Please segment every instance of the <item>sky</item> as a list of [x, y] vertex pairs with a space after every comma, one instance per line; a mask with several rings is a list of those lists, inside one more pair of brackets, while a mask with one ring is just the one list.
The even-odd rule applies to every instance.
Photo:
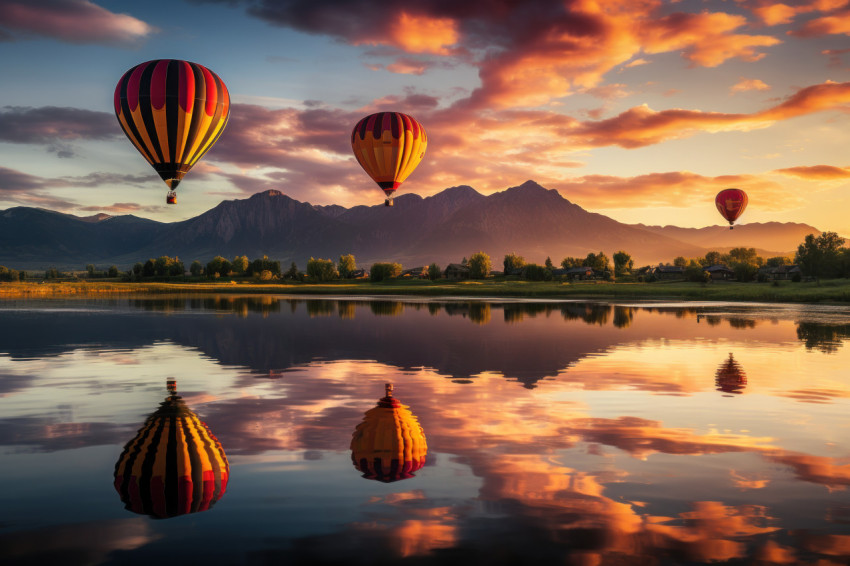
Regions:
[[[352, 157], [349, 133], [360, 118], [380, 110], [412, 114], [426, 129], [429, 140], [424, 160], [395, 194], [415, 193], [427, 197], [453, 186], [468, 185], [487, 195], [533, 180], [585, 209], [628, 223], [698, 227], [723, 223], [713, 203], [717, 191], [734, 186], [749, 193], [749, 205], [739, 222], [801, 222], [850, 237], [850, 0], [791, 1], [518, 0], [145, 0], [0, 0], [0, 210], [18, 206], [40, 207], [82, 216], [131, 214], [168, 223], [194, 217], [224, 200], [241, 199], [271, 188], [311, 205], [382, 205], [383, 194]], [[164, 204], [167, 188], [122, 132], [113, 110], [114, 87], [126, 70], [144, 61], [167, 58], [194, 61], [214, 71], [227, 85], [232, 101], [230, 119], [219, 141], [181, 182], [177, 207]]]

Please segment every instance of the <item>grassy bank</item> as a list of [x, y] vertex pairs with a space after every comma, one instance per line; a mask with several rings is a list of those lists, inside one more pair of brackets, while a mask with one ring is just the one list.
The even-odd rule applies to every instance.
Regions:
[[564, 283], [494, 280], [453, 282], [421, 280], [392, 281], [375, 283], [367, 281], [344, 281], [321, 284], [298, 283], [276, 284], [245, 282], [196, 282], [164, 283], [92, 282], [78, 281], [39, 283], [32, 282], [14, 283], [0, 283], [0, 298], [55, 298], [127, 295], [219, 293], [326, 295], [381, 295], [554, 298], [613, 300], [673, 300], [829, 303], [850, 304], [850, 279], [827, 280], [829, 281], [797, 283], [790, 282], [766, 283], [713, 282], [708, 284], [684, 282], [625, 283], [587, 282]]

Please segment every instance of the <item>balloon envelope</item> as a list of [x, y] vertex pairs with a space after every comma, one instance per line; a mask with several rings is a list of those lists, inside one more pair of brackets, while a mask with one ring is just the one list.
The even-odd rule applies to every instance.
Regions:
[[361, 166], [385, 193], [388, 198], [413, 171], [422, 160], [427, 146], [427, 135], [421, 124], [411, 116], [396, 112], [380, 112], [368, 116], [360, 120], [352, 131], [351, 142], [354, 155]]
[[748, 198], [746, 193], [742, 190], [735, 188], [731, 188], [720, 191], [717, 195], [715, 201], [716, 206], [721, 215], [732, 225], [737, 218], [743, 213], [748, 203]]
[[202, 65], [180, 60], [165, 59], [150, 61], [137, 65], [126, 72], [118, 82], [114, 95], [115, 112], [122, 129], [133, 144], [173, 191], [185, 175], [212, 146], [222, 133], [229, 117], [230, 100], [227, 88], [217, 75]]
[[171, 394], [147, 420], [134, 439], [127, 443], [115, 467], [114, 485], [128, 510], [158, 518], [166, 518], [207, 510], [225, 494], [229, 476], [229, 465], [221, 444], [208, 428], [186, 405], [176, 393], [176, 386], [168, 385]]
[[351, 441], [352, 460], [355, 468], [362, 472], [364, 478], [377, 480], [386, 483], [413, 477], [415, 472], [424, 467], [427, 451], [427, 445], [424, 432], [417, 419], [408, 408], [392, 396], [392, 386], [388, 384], [386, 396], [378, 401], [377, 406], [365, 413], [363, 421], [357, 425]]

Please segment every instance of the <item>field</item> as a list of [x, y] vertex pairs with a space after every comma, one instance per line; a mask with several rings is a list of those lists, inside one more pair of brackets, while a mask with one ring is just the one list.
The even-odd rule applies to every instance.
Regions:
[[850, 304], [850, 279], [825, 280], [820, 282], [795, 282], [785, 281], [770, 283], [713, 282], [708, 284], [684, 282], [624, 283], [598, 282], [541, 282], [496, 279], [476, 281], [459, 281], [399, 280], [374, 283], [367, 281], [343, 281], [319, 284], [303, 283], [257, 283], [248, 281], [202, 282], [148, 282], [86, 281], [0, 283], [0, 299], [114, 295], [183, 294], [214, 293], [326, 295], [403, 295], [407, 296], [552, 298], [607, 300], [666, 300], [825, 303]]

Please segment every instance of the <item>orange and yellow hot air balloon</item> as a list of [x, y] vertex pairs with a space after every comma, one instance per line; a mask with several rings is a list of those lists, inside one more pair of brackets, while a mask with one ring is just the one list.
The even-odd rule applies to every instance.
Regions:
[[217, 75], [202, 65], [182, 60], [165, 59], [150, 61], [137, 65], [126, 72], [117, 84], [114, 95], [115, 112], [122, 129], [136, 148], [159, 174], [169, 188], [167, 203], [176, 204], [176, 188], [184, 176], [212, 146], [223, 132], [229, 116], [230, 98], [226, 86]]
[[364, 478], [377, 480], [386, 483], [413, 477], [415, 472], [424, 467], [427, 451], [427, 445], [424, 432], [417, 419], [408, 408], [392, 396], [393, 384], [386, 384], [386, 395], [378, 401], [377, 406], [366, 412], [363, 421], [357, 425], [351, 441], [352, 460], [355, 468], [362, 472]]
[[207, 510], [225, 494], [229, 476], [229, 464], [220, 442], [187, 406], [176, 392], [176, 380], [168, 380], [169, 395], [156, 412], [150, 415], [134, 439], [127, 443], [115, 466], [114, 485], [128, 510], [158, 518], [166, 518]]
[[730, 230], [733, 229], [733, 223], [744, 211], [748, 203], [748, 196], [743, 190], [735, 188], [729, 188], [721, 191], [716, 195], [715, 202], [717, 208], [720, 213], [728, 222], [730, 226]]
[[352, 131], [351, 142], [354, 155], [361, 166], [386, 194], [385, 206], [393, 206], [392, 195], [420, 163], [427, 147], [427, 135], [421, 124], [411, 116], [396, 112], [379, 112], [368, 116], [360, 120]]

